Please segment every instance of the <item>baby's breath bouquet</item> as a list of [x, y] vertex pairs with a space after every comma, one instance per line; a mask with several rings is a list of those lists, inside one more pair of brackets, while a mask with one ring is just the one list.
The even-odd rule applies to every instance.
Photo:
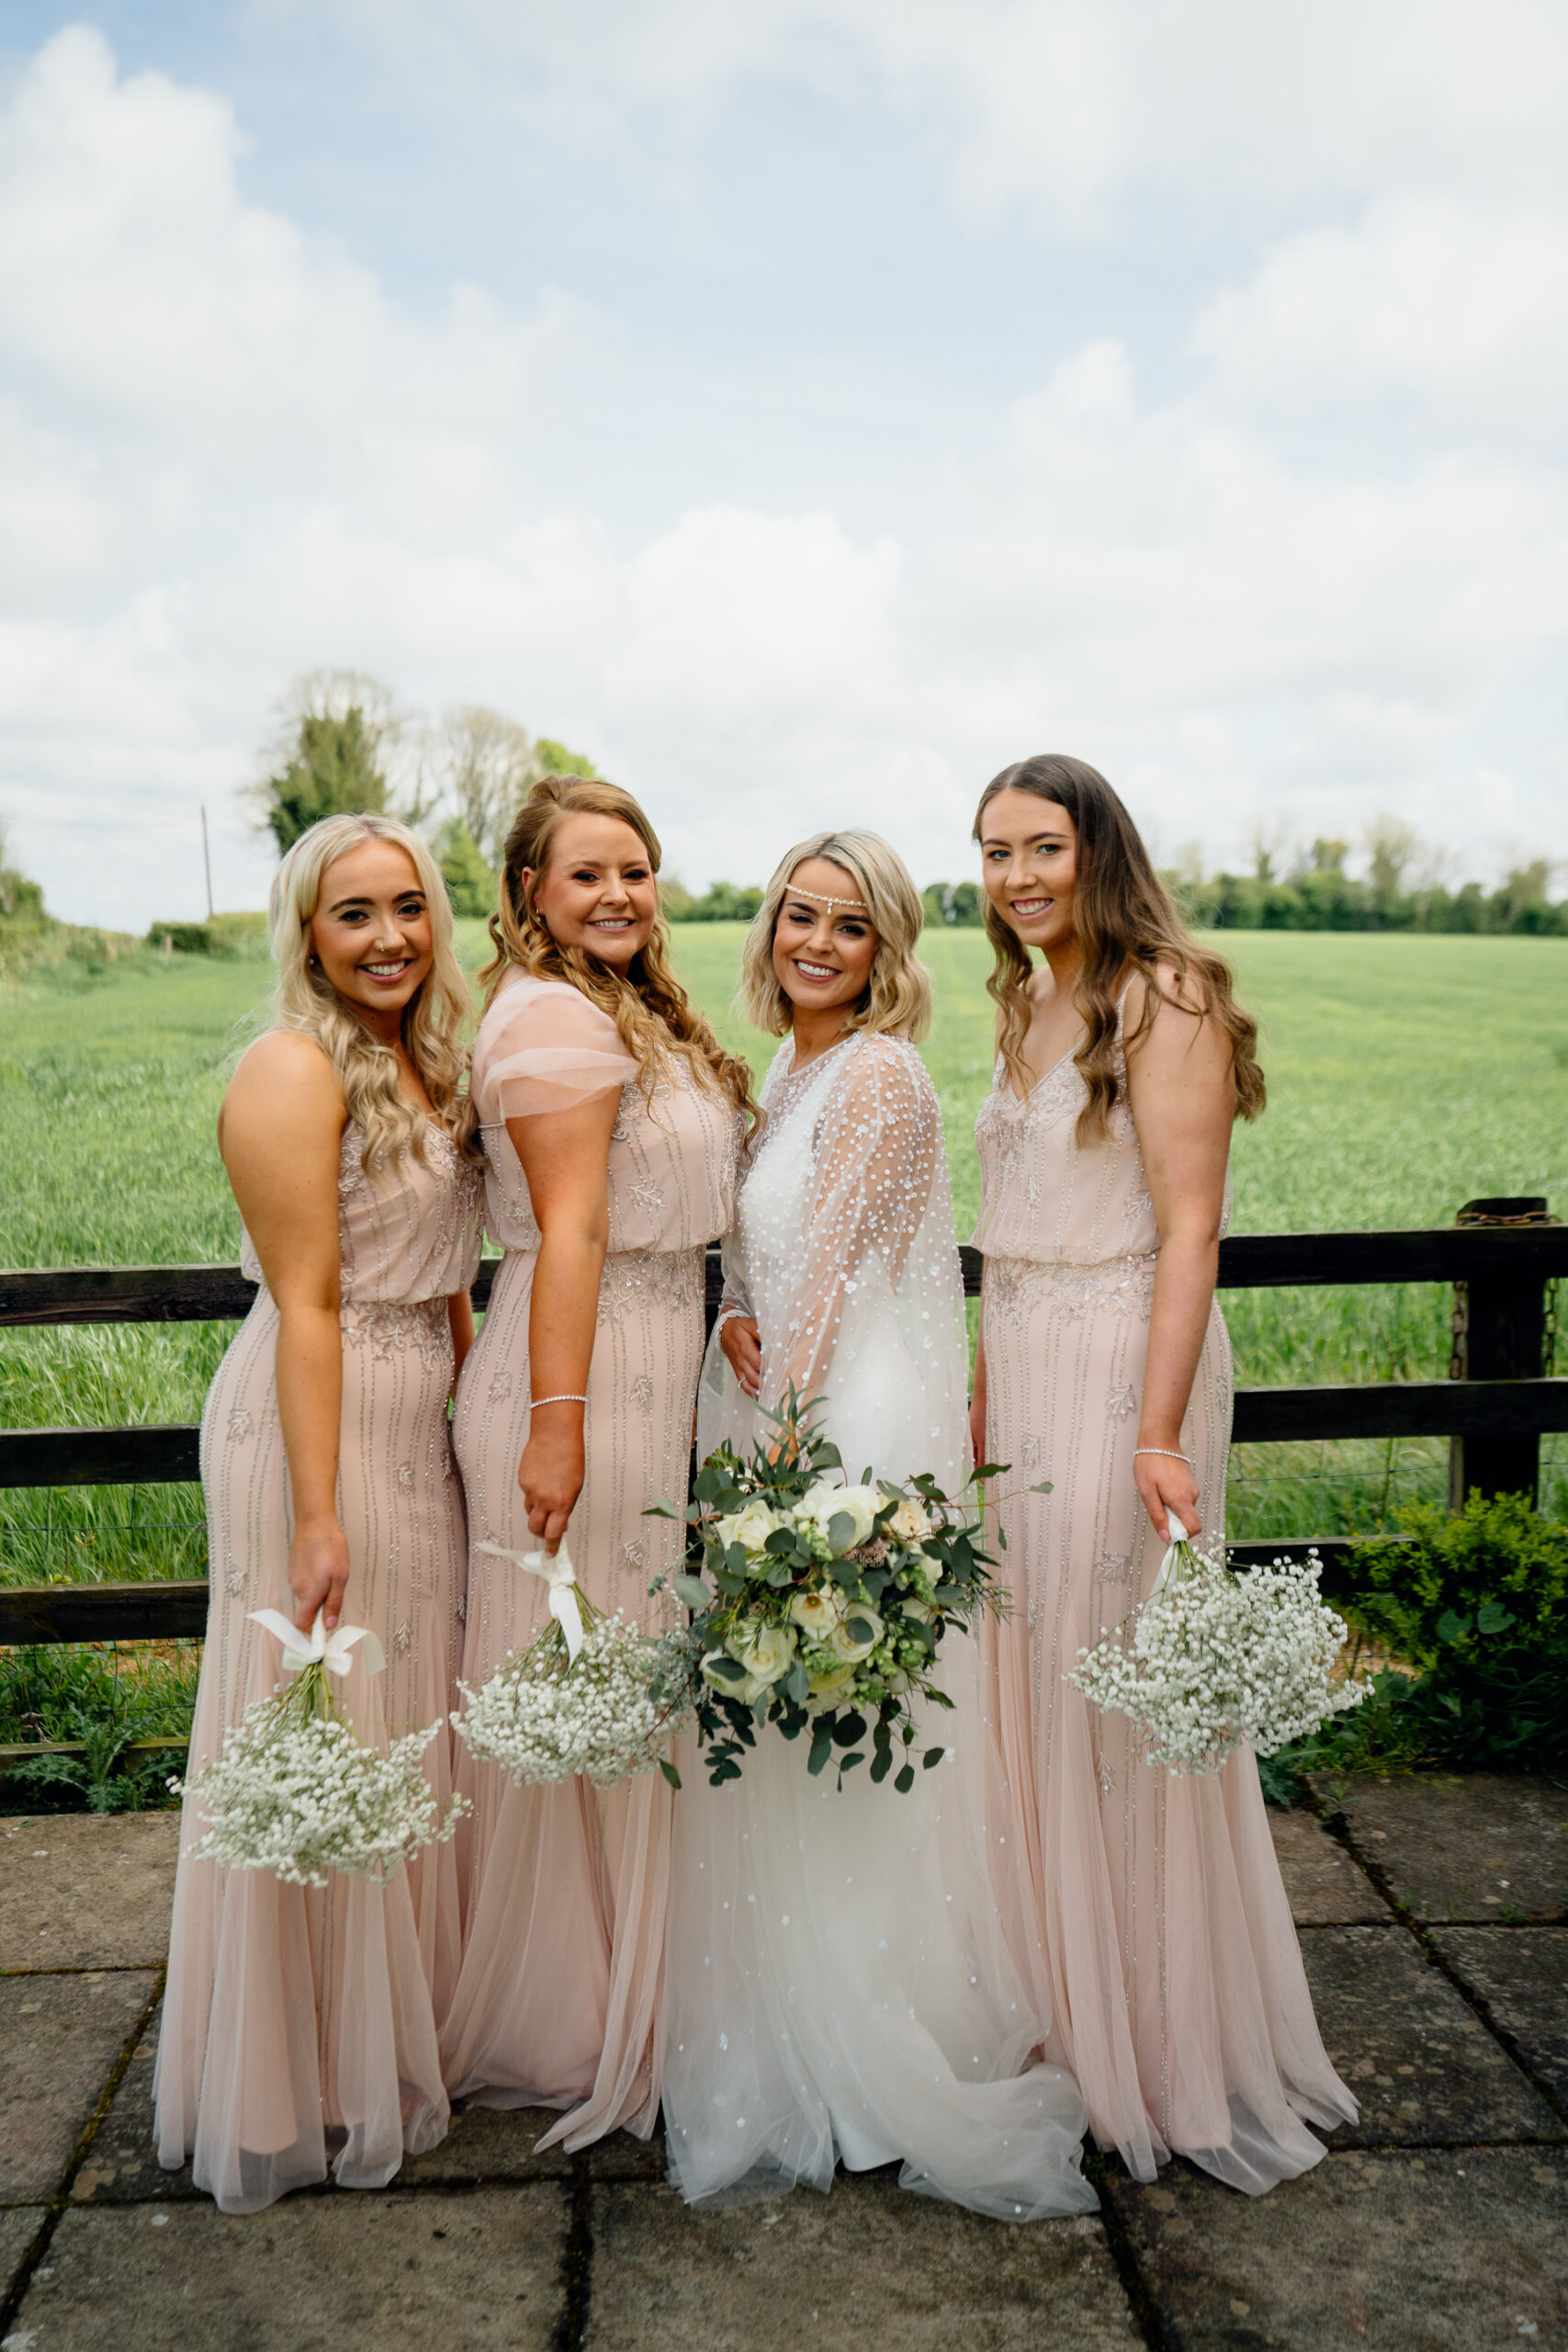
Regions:
[[1238, 1572], [1196, 1552], [1172, 1513], [1172, 1541], [1149, 1599], [1095, 1646], [1083, 1648], [1066, 1679], [1099, 1709], [1127, 1714], [1147, 1762], [1184, 1775], [1213, 1772], [1244, 1743], [1262, 1757], [1316, 1729], [1327, 1716], [1359, 1705], [1371, 1686], [1333, 1675], [1348, 1629], [1319, 1596], [1320, 1564], [1314, 1552], [1302, 1564], [1280, 1559]]
[[[726, 1442], [701, 1465], [686, 1516], [702, 1558], [673, 1577], [673, 1591], [693, 1613], [689, 1625], [665, 1636], [653, 1693], [672, 1707], [694, 1710], [714, 1786], [737, 1778], [758, 1727], [771, 1723], [789, 1740], [809, 1733], [807, 1770], [817, 1775], [834, 1760], [840, 1776], [870, 1758], [869, 1779], [907, 1793], [915, 1783], [916, 1701], [952, 1706], [937, 1679], [940, 1645], [950, 1630], [969, 1631], [986, 1611], [1001, 1613], [1000, 1589], [982, 1544], [977, 1502], [946, 1498], [928, 1474], [897, 1485], [867, 1470], [859, 1484], [843, 1484], [840, 1451], [807, 1420], [793, 1394], [779, 1413], [764, 1412], [780, 1433], [744, 1460]], [[919, 1758], [926, 1769], [941, 1763], [945, 1748], [932, 1745]], [[972, 1487], [996, 1467], [987, 1464], [969, 1482]]]
[[342, 1625], [329, 1636], [319, 1611], [311, 1635], [301, 1634], [278, 1611], [252, 1612], [283, 1645], [282, 1666], [292, 1679], [248, 1709], [241, 1724], [227, 1732], [221, 1755], [186, 1782], [172, 1781], [175, 1792], [190, 1794], [209, 1826], [191, 1853], [227, 1867], [267, 1871], [285, 1882], [323, 1887], [331, 1871], [365, 1875], [382, 1885], [425, 1845], [450, 1838], [467, 1801], [436, 1795], [424, 1776], [421, 1760], [443, 1725], [438, 1722], [379, 1748], [363, 1741], [335, 1705], [328, 1678], [345, 1674], [355, 1645], [372, 1675], [385, 1668], [380, 1645], [366, 1629]]
[[607, 1617], [577, 1585], [568, 1552], [522, 1554], [487, 1544], [480, 1547], [542, 1577], [549, 1586], [550, 1623], [527, 1648], [512, 1654], [479, 1690], [459, 1683], [465, 1707], [452, 1717], [453, 1725], [477, 1759], [496, 1763], [520, 1784], [557, 1782], [579, 1775], [605, 1789], [659, 1765], [678, 1786], [677, 1775], [661, 1753], [679, 1726], [678, 1713], [649, 1692], [658, 1645], [616, 1614]]

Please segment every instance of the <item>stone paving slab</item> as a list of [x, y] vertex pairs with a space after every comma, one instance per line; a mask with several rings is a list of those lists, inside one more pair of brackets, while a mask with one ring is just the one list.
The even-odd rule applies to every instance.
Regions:
[[1340, 1925], [1386, 1922], [1390, 1916], [1387, 1903], [1339, 1843], [1309, 1813], [1269, 1807], [1268, 1818], [1293, 1918], [1298, 1926]]
[[1179, 2164], [1147, 2189], [1122, 2177], [1111, 2188], [1171, 2337], [1187, 2352], [1487, 2352], [1529, 2344], [1534, 2352], [1562, 2352], [1568, 2339], [1568, 2165], [1561, 2151], [1505, 2149], [1382, 2157], [1333, 2154], [1313, 2171], [1258, 2199], [1247, 2199]]
[[693, 2212], [671, 2187], [604, 2185], [592, 2192], [593, 2268], [584, 2348], [591, 2352], [950, 2352], [955, 2346], [1014, 2352], [1135, 2352], [1140, 2343], [1098, 2218], [1012, 2226], [899, 2190], [889, 2178], [840, 2176], [828, 2198], [806, 2189], [774, 2201], [718, 2212]]
[[122, 2046], [157, 1980], [152, 1972], [112, 1972], [0, 1978], [0, 2201], [51, 2198]]
[[1385, 1871], [1396, 1893], [1418, 1916], [1432, 1921], [1488, 1923], [1507, 1917], [1538, 1921], [1568, 1921], [1568, 1795], [1543, 1780], [1490, 1775], [1314, 1777], [1314, 1789], [1326, 1805], [1342, 1810], [1363, 1853]]
[[1336, 2147], [1511, 2140], [1568, 2141], [1568, 2131], [1403, 1927], [1306, 1929], [1300, 1939], [1323, 2040], [1336, 2068], [1361, 2104], [1359, 2123], [1339, 2127], [1332, 2138]]
[[1432, 1938], [1457, 1973], [1486, 2004], [1496, 2023], [1516, 2040], [1530, 2064], [1564, 2104], [1568, 2106], [1568, 1928], [1435, 1928]]
[[466, 2194], [384, 2192], [296, 2196], [255, 2216], [224, 2216], [208, 2202], [73, 2209], [65, 2214], [24, 2301], [11, 2338], [27, 2352], [342, 2352], [344, 2346], [369, 2352], [550, 2352], [562, 2309], [568, 2198], [557, 2184], [538, 2183]]
[[45, 2215], [42, 2206], [0, 2208], [0, 2301], [4, 2300], [16, 2271], [28, 2251]]
[[166, 1957], [180, 1817], [173, 1812], [112, 1815], [70, 1815], [11, 1817], [0, 1822], [0, 1970], [160, 1965]]

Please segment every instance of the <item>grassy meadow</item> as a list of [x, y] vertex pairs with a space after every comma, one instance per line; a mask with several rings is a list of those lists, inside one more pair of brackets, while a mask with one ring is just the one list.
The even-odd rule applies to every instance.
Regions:
[[[1448, 1223], [1461, 1202], [1480, 1193], [1543, 1193], [1568, 1210], [1568, 942], [1503, 937], [1253, 933], [1226, 935], [1242, 998], [1260, 1017], [1271, 1107], [1235, 1141], [1234, 1227], [1242, 1231]], [[136, 956], [97, 973], [73, 964], [0, 989], [0, 1266], [222, 1261], [237, 1256], [238, 1223], [212, 1138], [228, 1058], [248, 1033], [268, 983], [261, 965]], [[0, 1427], [195, 1419], [231, 1327], [197, 1325], [0, 1333]], [[1232, 1294], [1225, 1303], [1244, 1385], [1437, 1376], [1447, 1363], [1449, 1295], [1432, 1287]], [[0, 1580], [205, 1572], [197, 1494], [182, 1487], [0, 1494]], [[1237, 1451], [1230, 1532], [1285, 1535], [1373, 1526], [1404, 1498], [1443, 1491], [1444, 1447], [1416, 1442]], [[984, 935], [956, 928], [927, 935], [938, 1018], [925, 1053], [944, 1109], [960, 1236], [971, 1230], [977, 1203], [971, 1123], [990, 1079], [992, 1032]], [[772, 1048], [729, 1012], [742, 926], [712, 923], [677, 929], [675, 954], [694, 997], [759, 1069]], [[481, 959], [482, 929], [461, 925], [467, 960]]]

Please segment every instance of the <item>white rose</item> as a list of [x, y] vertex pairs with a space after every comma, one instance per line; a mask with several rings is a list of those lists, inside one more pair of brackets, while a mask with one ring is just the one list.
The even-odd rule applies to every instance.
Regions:
[[[882, 1620], [875, 1611], [863, 1604], [852, 1603], [846, 1614], [845, 1621], [835, 1629], [823, 1645], [833, 1656], [850, 1666], [857, 1665], [868, 1656], [882, 1637], [883, 1628]], [[857, 1638], [852, 1628], [862, 1623], [869, 1629], [869, 1638]]]
[[842, 1620], [846, 1606], [841, 1595], [832, 1587], [814, 1591], [804, 1591], [796, 1595], [791, 1605], [790, 1614], [794, 1622], [813, 1643], [826, 1640]]
[[852, 1524], [852, 1545], [865, 1542], [871, 1534], [884, 1498], [877, 1488], [868, 1486], [839, 1486], [823, 1481], [810, 1488], [796, 1508], [796, 1516], [818, 1527], [826, 1537], [834, 1516], [848, 1515]]
[[761, 1498], [752, 1498], [739, 1511], [720, 1518], [716, 1523], [716, 1534], [727, 1548], [730, 1544], [738, 1542], [749, 1552], [761, 1552], [768, 1537], [782, 1522], [780, 1515]]
[[931, 1533], [931, 1522], [921, 1504], [910, 1498], [898, 1501], [888, 1524], [888, 1532], [906, 1544], [918, 1544]]
[[797, 1648], [797, 1635], [790, 1626], [778, 1626], [758, 1619], [746, 1619], [730, 1635], [727, 1644], [730, 1656], [746, 1668], [750, 1676], [766, 1687], [773, 1685], [789, 1670]]
[[749, 1672], [743, 1680], [728, 1679], [713, 1670], [716, 1660], [726, 1656], [724, 1651], [714, 1651], [702, 1661], [701, 1675], [718, 1694], [750, 1706], [770, 1691], [772, 1685]]
[[810, 1698], [825, 1704], [835, 1702], [852, 1684], [854, 1678], [854, 1668], [847, 1665], [829, 1674], [808, 1674], [808, 1688]]

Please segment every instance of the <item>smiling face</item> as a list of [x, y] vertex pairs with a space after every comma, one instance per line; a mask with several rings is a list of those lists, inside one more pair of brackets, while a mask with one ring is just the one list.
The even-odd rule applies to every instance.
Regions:
[[[658, 913], [657, 876], [647, 849], [635, 829], [621, 819], [581, 811], [564, 818], [553, 838], [545, 866], [532, 893], [535, 913], [560, 946], [582, 949], [617, 970], [626, 971], [649, 941]], [[531, 869], [525, 868], [525, 881], [533, 879]]]
[[433, 967], [434, 953], [432, 918], [424, 891], [408, 852], [395, 842], [369, 838], [333, 862], [322, 874], [317, 909], [308, 926], [308, 944], [324, 977], [343, 999], [379, 1019], [377, 1025], [395, 1029], [402, 1012]]
[[1074, 935], [1074, 898], [1077, 880], [1077, 836], [1072, 820], [1063, 808], [1031, 792], [1009, 788], [997, 794], [986, 807], [980, 823], [983, 884], [995, 909], [1025, 945], [1045, 952], [1066, 946]]
[[773, 969], [788, 1001], [799, 1010], [818, 1012], [852, 1008], [867, 989], [880, 939], [862, 899], [859, 885], [847, 870], [827, 859], [807, 859], [792, 875], [775, 922], [773, 948]]

